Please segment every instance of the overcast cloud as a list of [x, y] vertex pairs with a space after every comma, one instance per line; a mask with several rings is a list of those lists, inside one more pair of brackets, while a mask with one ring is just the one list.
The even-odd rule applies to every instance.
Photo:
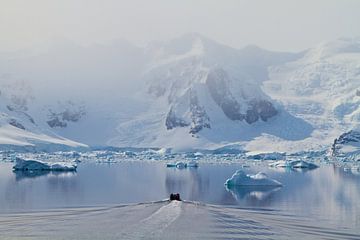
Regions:
[[8, 51], [48, 42], [54, 39], [63, 38], [71, 40], [81, 44], [104, 43], [113, 41], [117, 39], [125, 39], [138, 45], [142, 45], [151, 40], [173, 38], [188, 32], [198, 32], [208, 37], [231, 46], [239, 48], [248, 44], [255, 44], [271, 50], [296, 51], [311, 47], [322, 41], [334, 39], [341, 37], [360, 37], [360, 13], [360, 1], [354, 0], [243, 0], [157, 0], [147, 1], [132, 0], [126, 1], [118, 0], [0, 0], [0, 51]]

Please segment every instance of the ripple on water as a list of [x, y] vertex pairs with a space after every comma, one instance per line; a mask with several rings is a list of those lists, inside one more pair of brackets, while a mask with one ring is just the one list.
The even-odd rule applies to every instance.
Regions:
[[300, 239], [360, 239], [360, 230], [352, 230], [338, 229], [334, 226], [330, 226], [318, 220], [287, 214], [281, 211], [266, 209], [245, 209], [202, 204], [192, 202], [160, 201], [160, 202], [90, 208], [74, 208], [22, 213], [0, 214], [0, 231], [4, 239], [19, 239], [23, 238], [30, 239]]

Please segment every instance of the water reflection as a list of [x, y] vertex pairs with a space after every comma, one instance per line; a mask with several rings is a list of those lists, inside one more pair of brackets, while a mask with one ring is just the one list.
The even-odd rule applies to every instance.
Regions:
[[281, 189], [281, 187], [275, 186], [230, 186], [232, 187], [225, 186], [226, 190], [231, 193], [234, 198], [239, 202], [246, 201], [244, 202], [249, 202], [254, 206], [261, 204], [262, 202], [266, 202], [272, 195], [273, 194]]
[[63, 178], [76, 176], [76, 171], [67, 172], [55, 171], [46, 171], [42, 170], [36, 171], [37, 170], [33, 171], [12, 171], [14, 172], [16, 181], [20, 181], [25, 179], [29, 179], [47, 176], [48, 177], [56, 177]]
[[142, 163], [138, 162], [120, 162], [116, 164], [109, 165], [81, 163], [77, 172], [12, 172], [12, 164], [0, 164], [0, 212], [8, 210], [26, 210], [44, 208], [132, 203], [155, 201], [163, 199], [173, 192], [179, 192], [184, 200], [197, 201], [213, 204], [232, 205], [254, 208], [258, 207], [276, 209], [299, 215], [306, 215], [333, 220], [339, 224], [344, 223], [360, 226], [360, 177], [352, 172], [330, 165], [322, 165], [316, 170], [301, 172], [270, 168], [267, 164], [259, 165], [252, 164], [245, 172], [252, 174], [262, 171], [270, 177], [279, 181], [284, 185], [281, 189], [259, 187], [226, 189], [223, 184], [243, 164], [202, 164], [196, 169], [168, 169], [163, 162]]
[[204, 193], [209, 191], [209, 177], [203, 175], [199, 173], [198, 168], [178, 169], [175, 168], [171, 169], [167, 169], [166, 173], [165, 182], [166, 191], [168, 195], [171, 193], [180, 193], [188, 199], [202, 199], [202, 196]]

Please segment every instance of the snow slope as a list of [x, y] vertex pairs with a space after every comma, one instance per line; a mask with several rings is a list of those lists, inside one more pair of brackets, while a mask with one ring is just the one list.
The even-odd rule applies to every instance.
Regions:
[[[134, 146], [151, 146], [174, 147], [182, 149], [191, 148], [214, 148], [235, 142], [248, 141], [265, 133], [272, 133], [278, 136], [292, 140], [305, 138], [312, 130], [310, 125], [290, 115], [279, 105], [263, 92], [260, 87], [263, 81], [267, 80], [267, 67], [271, 64], [278, 64], [298, 58], [301, 54], [274, 53], [255, 47], [249, 47], [239, 50], [222, 45], [197, 34], [189, 34], [177, 39], [163, 43], [155, 43], [147, 47], [146, 52], [151, 60], [147, 65], [144, 75], [146, 86], [141, 94], [142, 98], [149, 98], [150, 105], [148, 110], [131, 120], [120, 124], [118, 128], [119, 136], [111, 140], [111, 145]], [[290, 132], [281, 131], [285, 122], [294, 131]]]
[[[31, 101], [31, 96], [23, 94], [24, 92], [25, 85], [21, 84], [20, 92], [18, 91], [12, 91], [3, 87], [0, 96], [0, 149], [3, 150], [9, 149], [46, 150], [68, 149], [75, 148], [87, 148], [87, 145], [76, 142], [59, 136], [49, 130], [38, 125], [37, 121], [29, 113], [28, 101]], [[11, 85], [13, 88], [15, 85]]]
[[[310, 138], [294, 143], [306, 149], [313, 148], [321, 148], [321, 146], [330, 146], [335, 138], [345, 132], [359, 127], [360, 111], [360, 40], [356, 39], [340, 39], [335, 41], [323, 43], [314, 48], [307, 51], [302, 58], [296, 61], [286, 63], [280, 66], [271, 67], [269, 71], [269, 80], [264, 83], [263, 90], [273, 98], [279, 101], [289, 113], [306, 121], [315, 128]], [[253, 145], [260, 143], [255, 141]], [[261, 144], [265, 143], [263, 138]]]

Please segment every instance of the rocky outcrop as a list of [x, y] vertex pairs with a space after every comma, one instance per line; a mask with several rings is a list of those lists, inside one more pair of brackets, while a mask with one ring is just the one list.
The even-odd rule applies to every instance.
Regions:
[[210, 119], [205, 110], [199, 103], [198, 96], [197, 98], [196, 92], [192, 91], [190, 91], [190, 102], [191, 122], [190, 134], [195, 134], [202, 130], [204, 128], [211, 128], [210, 123]]
[[216, 104], [222, 109], [224, 113], [229, 119], [234, 120], [238, 120], [242, 121], [245, 115], [240, 112], [240, 105], [233, 96], [229, 89], [229, 85], [226, 72], [219, 68], [218, 70], [210, 72], [207, 77], [206, 82], [206, 86], [207, 86], [212, 97]]
[[239, 120], [241, 121], [245, 119], [247, 123], [251, 124], [259, 120], [266, 121], [270, 118], [274, 116], [278, 113], [272, 103], [266, 100], [247, 99], [243, 96], [235, 96], [243, 100], [241, 104], [239, 102], [232, 93], [230, 89], [228, 76], [225, 71], [221, 69], [218, 69], [209, 73], [206, 80], [206, 84], [213, 99], [216, 103], [222, 110], [227, 117], [232, 120]]
[[190, 125], [190, 124], [183, 119], [179, 117], [177, 117], [175, 112], [174, 111], [172, 107], [167, 115], [165, 123], [167, 130], [170, 130], [177, 127], [186, 127]]
[[354, 158], [354, 156], [360, 160], [360, 132], [352, 130], [348, 132], [344, 133], [334, 140], [334, 141], [331, 147], [331, 155], [335, 157], [347, 157]]
[[[194, 134], [198, 133], [200, 131], [205, 128], [211, 128], [210, 123], [210, 119], [206, 112], [204, 107], [200, 105], [197, 95], [196, 91], [190, 89], [184, 96], [188, 98], [186, 102], [187, 102], [189, 111], [187, 115], [186, 112], [183, 117], [177, 116], [176, 111], [175, 112], [176, 107], [172, 107], [167, 115], [165, 123], [167, 129], [169, 130], [178, 127], [190, 127], [189, 133]], [[184, 117], [188, 117], [185, 120]]]
[[57, 111], [50, 109], [49, 110], [48, 119], [47, 124], [52, 128], [63, 128], [67, 127], [68, 123], [71, 122], [77, 122], [83, 117], [86, 115], [85, 107], [83, 106], [78, 106], [72, 102], [68, 102], [65, 106], [61, 106], [66, 108], [59, 111]]
[[249, 105], [251, 105], [250, 106], [246, 113], [245, 118], [246, 122], [250, 124], [251, 124], [259, 120], [259, 117], [262, 121], [266, 121], [270, 118], [275, 116], [278, 112], [275, 108], [271, 102], [264, 100], [252, 100]]
[[9, 124], [15, 127], [20, 129], [25, 130], [25, 127], [20, 123], [16, 120], [14, 119], [10, 119], [9, 122]]

